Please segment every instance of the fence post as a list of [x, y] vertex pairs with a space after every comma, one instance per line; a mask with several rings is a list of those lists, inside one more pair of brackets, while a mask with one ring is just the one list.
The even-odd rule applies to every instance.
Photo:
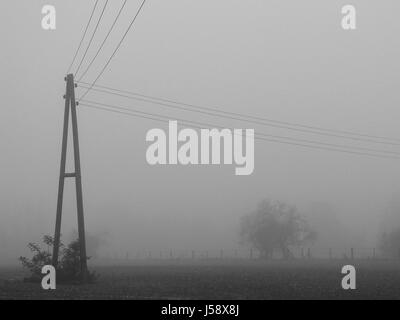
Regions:
[[355, 259], [354, 258], [354, 248], [351, 248], [351, 260]]
[[301, 251], [301, 258], [304, 259], [305, 257], [304, 253], [304, 249], [302, 246]]
[[377, 249], [373, 248], [373, 259], [376, 259], [376, 250]]
[[192, 250], [192, 259], [195, 259], [195, 252], [196, 251]]

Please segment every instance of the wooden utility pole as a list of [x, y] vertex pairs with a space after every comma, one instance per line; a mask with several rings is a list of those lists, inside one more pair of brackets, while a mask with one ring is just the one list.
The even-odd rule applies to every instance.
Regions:
[[[77, 207], [78, 231], [80, 250], [80, 262], [82, 282], [87, 282], [87, 261], [84, 220], [83, 201], [81, 175], [79, 144], [77, 118], [76, 109], [77, 103], [75, 99], [75, 86], [73, 74], [68, 74], [65, 79], [66, 85], [64, 119], [62, 145], [60, 171], [58, 193], [56, 219], [54, 239], [54, 243], [52, 261], [53, 266], [57, 269], [60, 242], [61, 230], [62, 211], [64, 187], [65, 178], [75, 178]], [[71, 111], [72, 132], [73, 136], [74, 158], [74, 162], [75, 172], [71, 173], [65, 173], [67, 146], [69, 123], [69, 115]]]

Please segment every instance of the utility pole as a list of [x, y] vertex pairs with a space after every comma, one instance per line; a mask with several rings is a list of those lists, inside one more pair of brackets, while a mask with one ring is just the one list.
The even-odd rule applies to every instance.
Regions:
[[[75, 99], [75, 90], [76, 86], [74, 82], [74, 75], [69, 73], [65, 79], [66, 83], [66, 93], [64, 97], [65, 101], [64, 118], [61, 157], [59, 183], [58, 192], [57, 207], [52, 262], [53, 266], [57, 269], [60, 242], [61, 230], [62, 211], [64, 187], [65, 178], [75, 178], [77, 207], [78, 232], [80, 249], [80, 262], [82, 282], [87, 282], [87, 265], [86, 246], [84, 220], [83, 201], [81, 175], [79, 145], [76, 107], [78, 104]], [[72, 132], [73, 136], [74, 162], [75, 172], [71, 173], [65, 172], [67, 149], [67, 145], [69, 125], [69, 115], [71, 111]]]

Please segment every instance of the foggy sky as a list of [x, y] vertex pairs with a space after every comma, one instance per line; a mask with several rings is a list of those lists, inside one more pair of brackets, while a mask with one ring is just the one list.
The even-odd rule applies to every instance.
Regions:
[[[341, 29], [341, 8], [347, 1], [183, 0], [148, 0], [141, 14], [111, 64], [97, 84], [245, 114], [327, 128], [400, 138], [399, 81], [400, 62], [398, 1], [350, 1], [357, 9], [357, 31], [347, 32]], [[366, 245], [372, 245], [376, 235], [381, 229], [388, 205], [399, 194], [400, 176], [398, 160], [378, 159], [258, 141], [255, 146], [255, 170], [251, 176], [234, 176], [233, 166], [149, 166], [146, 161], [146, 132], [153, 128], [167, 128], [159, 123], [80, 107], [78, 112], [86, 228], [89, 233], [107, 233], [108, 244], [104, 252], [123, 254], [143, 250], [199, 250], [237, 247], [239, 218], [256, 208], [257, 203], [264, 198], [283, 200], [296, 205], [306, 214], [314, 202], [327, 203], [334, 207], [339, 220], [354, 234], [361, 234]], [[52, 1], [4, 0], [0, 2], [1, 59], [0, 162], [0, 260], [9, 262], [26, 252], [25, 243], [39, 240], [44, 233], [53, 235], [59, 170], [65, 83], [63, 78], [75, 52], [94, 1]], [[369, 147], [362, 143], [308, 135], [282, 129], [263, 127], [186, 112], [174, 112], [162, 107], [91, 92], [86, 99], [134, 107], [145, 111], [239, 128], [255, 128], [256, 132], [261, 132], [342, 144]], [[118, 42], [140, 2], [130, 0], [119, 23], [84, 81], [92, 82]], [[75, 194], [73, 180], [66, 180], [62, 233], [66, 236], [76, 228]], [[88, 54], [90, 60], [113, 20], [121, 1], [111, 1]], [[41, 27], [41, 7], [50, 3], [57, 8], [57, 31], [44, 31]], [[389, 146], [371, 145], [375, 149], [397, 150]], [[72, 171], [73, 165], [70, 160], [67, 167]]]

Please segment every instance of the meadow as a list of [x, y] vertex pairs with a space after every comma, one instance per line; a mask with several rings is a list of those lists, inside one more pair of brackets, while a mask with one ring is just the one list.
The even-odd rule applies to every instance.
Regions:
[[[58, 285], [56, 290], [44, 291], [39, 284], [23, 283], [24, 272], [21, 268], [4, 267], [0, 268], [0, 299], [164, 299], [171, 300], [202, 299], [210, 300], [219, 299], [380, 299], [400, 299], [400, 262], [392, 261], [355, 260], [350, 263], [339, 260], [290, 261], [286, 262], [279, 261], [217, 260], [193, 261], [139, 261], [90, 267], [101, 275], [96, 284], [87, 285]], [[357, 271], [357, 290], [343, 290], [341, 286], [342, 275], [341, 269], [344, 264], [353, 264]]]

